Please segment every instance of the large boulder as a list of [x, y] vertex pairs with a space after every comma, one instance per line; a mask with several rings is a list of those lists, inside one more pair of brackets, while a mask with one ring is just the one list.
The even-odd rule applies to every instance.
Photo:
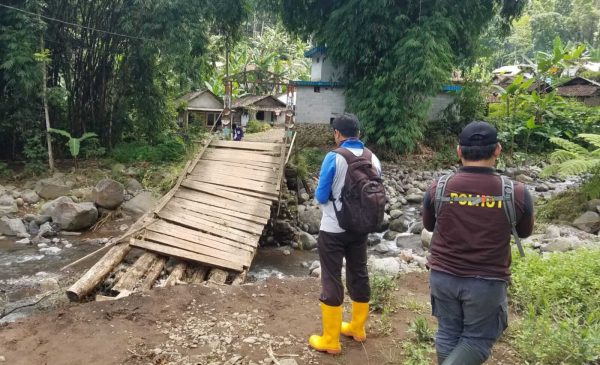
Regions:
[[19, 212], [18, 211], [18, 207], [16, 202], [14, 198], [10, 195], [3, 195], [1, 196], [0, 197], [0, 216], [3, 216], [15, 213]]
[[399, 275], [401, 268], [400, 263], [397, 258], [391, 257], [381, 258], [377, 258], [371, 257], [368, 261], [368, 268], [370, 273], [393, 277]]
[[22, 238], [27, 238], [31, 236], [27, 232], [26, 226], [20, 218], [14, 218], [2, 217], [0, 220], [0, 235], [12, 236], [16, 236]]
[[312, 234], [316, 234], [319, 232], [322, 213], [320, 209], [317, 207], [306, 206], [308, 208], [298, 214], [299, 221], [302, 225], [306, 225], [308, 233]]
[[421, 244], [424, 249], [429, 249], [431, 244], [431, 241], [433, 236], [433, 232], [431, 232], [425, 229], [423, 229], [421, 233]]
[[135, 217], [138, 217], [144, 214], [154, 208], [156, 201], [152, 195], [152, 193], [148, 191], [144, 191], [123, 204], [122, 207], [123, 211]]
[[124, 186], [120, 183], [114, 180], [110, 179], [104, 179], [100, 180], [94, 188], [92, 193], [94, 198], [94, 201], [97, 206], [102, 207], [108, 209], [114, 209], [121, 205], [124, 199]]
[[412, 193], [406, 197], [406, 200], [410, 203], [414, 203], [419, 204], [423, 202], [424, 196], [422, 193]]
[[591, 211], [587, 211], [578, 217], [572, 224], [579, 229], [588, 233], [597, 233], [600, 229], [600, 216], [598, 213]]
[[389, 229], [393, 231], [400, 232], [406, 232], [408, 228], [408, 226], [407, 222], [403, 219], [402, 218], [398, 218], [391, 221], [389, 225]]
[[54, 177], [40, 180], [36, 185], [35, 191], [36, 191], [38, 195], [44, 199], [50, 200], [51, 199], [55, 199], [62, 196], [69, 195], [70, 191], [73, 186], [72, 182], [65, 182], [61, 177], [58, 176]]
[[25, 203], [31, 204], [35, 204], [39, 202], [40, 198], [38, 194], [34, 191], [29, 189], [25, 190], [21, 193], [21, 198], [23, 199]]
[[50, 216], [53, 222], [59, 225], [62, 230], [74, 231], [81, 230], [88, 228], [94, 224], [98, 218], [98, 211], [94, 204], [89, 202], [81, 203], [75, 203], [70, 197], [61, 197], [43, 205], [40, 214]]
[[143, 190], [144, 189], [141, 183], [134, 178], [130, 178], [127, 180], [127, 184], [126, 187], [127, 191], [133, 194]]
[[311, 250], [317, 247], [317, 240], [310, 234], [306, 232], [301, 231], [299, 234], [299, 240], [301, 249], [306, 250]]
[[401, 235], [396, 238], [396, 246], [401, 249], [412, 249], [413, 252], [418, 253], [423, 253], [423, 247], [422, 249], [421, 239], [419, 235]]

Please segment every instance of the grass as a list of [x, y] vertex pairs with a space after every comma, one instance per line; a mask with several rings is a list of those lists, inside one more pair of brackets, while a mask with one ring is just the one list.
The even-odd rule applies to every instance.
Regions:
[[556, 196], [544, 203], [540, 202], [537, 207], [536, 212], [536, 220], [544, 222], [571, 222], [585, 210], [587, 201], [586, 194], [580, 189], [570, 189]]
[[302, 149], [295, 153], [293, 161], [296, 166], [298, 173], [299, 177], [305, 179], [310, 176], [318, 174], [323, 160], [327, 152], [321, 148], [317, 147], [307, 147]]
[[525, 360], [533, 364], [587, 364], [600, 360], [600, 249], [583, 249], [560, 254], [552, 254], [545, 257], [532, 254], [522, 258], [513, 253], [513, 284], [510, 289], [511, 297], [522, 318], [513, 325], [514, 329], [510, 333], [510, 342]]

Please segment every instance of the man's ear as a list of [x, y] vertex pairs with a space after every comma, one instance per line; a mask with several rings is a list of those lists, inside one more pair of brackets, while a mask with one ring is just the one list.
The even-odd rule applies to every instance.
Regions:
[[462, 159], [463, 155], [462, 157], [462, 152], [460, 146], [461, 145], [457, 145], [456, 152], [459, 158]]
[[497, 158], [499, 157], [502, 151], [502, 145], [499, 143], [498, 143], [496, 148], [494, 152], [494, 156]]

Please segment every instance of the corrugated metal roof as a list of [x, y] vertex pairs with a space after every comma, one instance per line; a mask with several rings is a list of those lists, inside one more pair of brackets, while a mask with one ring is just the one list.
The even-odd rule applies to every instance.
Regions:
[[315, 54], [320, 53], [325, 53], [327, 52], [327, 48], [322, 46], [318, 46], [320, 47], [315, 47], [305, 52], [304, 55], [306, 58], [310, 58], [314, 56]]
[[295, 81], [291, 82], [296, 86], [308, 86], [315, 87], [313, 86], [326, 87], [343, 87], [344, 85], [343, 83], [337, 82], [317, 81], [306, 81], [299, 80]]

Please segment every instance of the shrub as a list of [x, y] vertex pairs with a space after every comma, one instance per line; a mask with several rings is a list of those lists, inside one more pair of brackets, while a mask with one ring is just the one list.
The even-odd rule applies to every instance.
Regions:
[[380, 275], [371, 275], [370, 278], [371, 295], [370, 306], [372, 311], [384, 311], [392, 309], [394, 305], [394, 297], [393, 293], [396, 288], [396, 280], [392, 277]]
[[305, 179], [311, 175], [318, 174], [322, 162], [324, 158], [326, 153], [323, 149], [316, 147], [311, 147], [302, 149], [297, 152], [294, 157], [294, 161], [300, 178]]
[[253, 133], [263, 132], [271, 129], [271, 127], [269, 124], [255, 120], [250, 120], [252, 121], [249, 121], [247, 126], [246, 129], [246, 133], [250, 134]]
[[0, 177], [6, 177], [10, 175], [10, 170], [8, 166], [9, 165], [4, 162], [0, 162]]
[[600, 250], [596, 248], [591, 250], [586, 249], [560, 254], [553, 254], [547, 257], [531, 254], [523, 258], [514, 255], [513, 272], [513, 283], [510, 288], [511, 297], [524, 318], [517, 323], [511, 340], [524, 359], [530, 363], [545, 364], [586, 364], [600, 359]]
[[160, 162], [167, 162], [180, 161], [186, 157], [186, 146], [181, 137], [177, 136], [170, 136], [157, 144], [152, 146], [142, 141], [138, 141], [121, 144], [114, 148], [111, 154], [112, 158], [121, 163], [127, 163], [144, 161], [157, 163]]

